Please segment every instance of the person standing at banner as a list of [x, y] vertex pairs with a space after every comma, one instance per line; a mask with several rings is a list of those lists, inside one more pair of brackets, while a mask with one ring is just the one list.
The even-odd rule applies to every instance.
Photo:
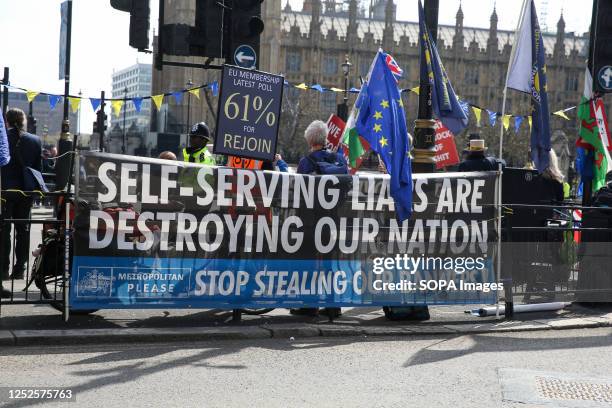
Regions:
[[485, 141], [482, 139], [471, 138], [474, 136], [471, 134], [468, 149], [464, 153], [466, 154], [465, 159], [459, 164], [458, 171], [463, 172], [488, 171], [494, 171], [498, 170], [498, 165], [501, 161], [503, 167], [505, 167], [505, 161], [492, 157], [487, 157], [485, 153], [486, 151]]
[[561, 172], [558, 165], [558, 159], [553, 149], [549, 153], [549, 164], [542, 174], [543, 182], [543, 187], [550, 197], [551, 201], [561, 202], [564, 198], [564, 176]]
[[[315, 120], [305, 130], [304, 137], [310, 148], [310, 153], [301, 159], [298, 165], [297, 173], [302, 174], [316, 174], [320, 175], [327, 174], [348, 174], [348, 166], [343, 156], [335, 152], [332, 152], [326, 149], [327, 137], [329, 132], [327, 124], [319, 120]], [[291, 314], [316, 316], [319, 312], [319, 308], [302, 308], [298, 309], [290, 309]], [[331, 318], [339, 317], [341, 314], [341, 308], [337, 307], [331, 307], [322, 309], [321, 313], [327, 315]], [[305, 222], [306, 227], [314, 227], [314, 225], [309, 225]]]
[[193, 125], [189, 135], [190, 140], [189, 147], [183, 149], [183, 161], [193, 163], [209, 165], [215, 165], [216, 163], [214, 156], [209, 151], [206, 145], [212, 139], [209, 128], [204, 122], [200, 122]]
[[327, 124], [319, 120], [315, 120], [305, 129], [304, 137], [309, 146], [310, 153], [304, 157], [300, 159], [297, 170], [298, 174], [348, 174], [348, 166], [343, 156], [335, 152], [332, 152], [326, 149], [328, 130]]
[[[6, 166], [2, 168], [1, 183], [3, 190], [17, 190], [5, 192], [0, 219], [30, 219], [30, 213], [33, 202], [31, 196], [25, 196], [21, 191], [34, 190], [27, 183], [26, 177], [28, 172], [35, 171], [40, 173], [42, 169], [42, 147], [40, 139], [35, 135], [25, 132], [27, 125], [25, 113], [19, 109], [11, 109], [6, 113], [7, 124], [9, 129], [7, 134], [11, 159]], [[26, 264], [28, 259], [29, 237], [29, 227], [26, 223], [15, 224], [15, 252], [14, 257], [15, 261], [10, 278], [15, 279], [23, 279]], [[3, 280], [9, 279], [8, 273], [10, 261], [11, 243], [11, 225], [1, 225], [0, 271]]]

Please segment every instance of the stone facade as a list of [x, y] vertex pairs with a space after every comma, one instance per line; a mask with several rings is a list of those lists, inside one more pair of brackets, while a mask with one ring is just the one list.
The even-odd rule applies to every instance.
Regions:
[[[290, 83], [320, 84], [325, 87], [344, 88], [344, 80], [341, 65], [347, 55], [352, 65], [348, 86], [359, 87], [360, 79], [365, 77], [377, 49], [381, 47], [393, 55], [405, 72], [404, 78], [400, 83], [401, 88], [411, 88], [419, 84], [418, 22], [395, 21], [396, 8], [392, 0], [375, 0], [371, 11], [372, 19], [365, 17], [363, 1], [351, 0], [340, 2], [320, 0], [305, 0], [302, 10], [293, 10], [279, 0], [266, 0], [262, 5], [262, 16], [265, 22], [260, 51], [260, 70], [283, 74]], [[463, 12], [459, 6], [454, 26], [439, 25], [437, 47], [457, 95], [473, 104], [495, 111], [501, 111], [503, 85], [515, 33], [497, 29], [498, 15], [492, 10], [489, 29], [463, 27]], [[561, 16], [555, 34], [545, 33], [544, 40], [547, 56], [548, 92], [551, 112], [577, 104], [582, 92], [588, 38], [565, 32], [565, 24]], [[282, 126], [278, 151], [293, 161], [302, 153], [304, 144], [301, 136], [308, 123], [315, 118], [325, 119], [337, 110], [337, 104], [342, 102], [343, 95], [329, 92], [323, 93], [286, 88], [283, 104]], [[522, 165], [527, 155], [529, 132], [527, 121], [523, 122], [518, 136], [514, 132], [514, 122], [505, 138], [505, 156], [511, 164]], [[216, 72], [198, 73], [179, 68], [164, 68], [163, 78], [156, 88], [166, 91], [179, 87], [190, 76], [205, 81], [219, 76]], [[477, 131], [482, 133], [491, 148], [498, 151], [499, 127], [491, 128], [484, 111], [479, 128], [471, 111], [470, 128], [457, 138], [459, 147], [463, 146], [468, 133]], [[529, 115], [530, 105], [527, 95], [509, 89], [506, 112], [518, 115]], [[577, 131], [576, 120], [568, 121], [553, 115], [551, 119], [551, 132], [562, 130], [572, 146]], [[414, 93], [404, 93], [404, 100], [410, 125], [416, 118], [418, 99]], [[213, 121], [213, 111], [201, 101], [192, 107], [191, 117]], [[354, 102], [354, 95], [350, 95], [349, 106]], [[211, 107], [216, 111], [216, 101], [212, 101]]]

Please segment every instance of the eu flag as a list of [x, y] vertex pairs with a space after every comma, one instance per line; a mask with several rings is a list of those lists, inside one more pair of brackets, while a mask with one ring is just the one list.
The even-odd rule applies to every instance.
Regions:
[[549, 154], [551, 147], [550, 139], [549, 112], [547, 97], [547, 89], [545, 51], [542, 37], [533, 0], [527, 0], [521, 15], [522, 17], [519, 27], [515, 36], [516, 40], [509, 66], [508, 78], [506, 86], [530, 94], [532, 109], [531, 156], [539, 172], [543, 172], [549, 165]]
[[420, 0], [418, 1], [419, 14], [419, 36], [420, 40], [421, 78], [427, 77], [432, 87], [432, 109], [438, 119], [455, 135], [457, 135], [468, 126], [468, 116], [466, 112], [462, 107], [456, 95], [440, 58], [435, 44], [431, 39], [430, 33], [426, 26], [423, 8]]
[[409, 218], [412, 211], [412, 179], [411, 162], [409, 154], [410, 146], [406, 121], [406, 117], [398, 85], [398, 81], [402, 74], [402, 70], [391, 56], [379, 49], [354, 107], [358, 110], [355, 127], [359, 135], [368, 141], [372, 150], [376, 152], [383, 161], [390, 176], [390, 193], [394, 200], [397, 217], [401, 221]]

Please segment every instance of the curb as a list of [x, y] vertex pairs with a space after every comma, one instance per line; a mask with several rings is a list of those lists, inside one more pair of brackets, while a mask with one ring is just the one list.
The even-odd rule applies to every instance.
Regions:
[[595, 316], [583, 318], [556, 319], [519, 322], [515, 321], [488, 322], [484, 323], [448, 325], [417, 324], [405, 326], [360, 326], [341, 324], [266, 324], [259, 326], [221, 327], [144, 328], [82, 329], [58, 330], [0, 330], [0, 346], [27, 346], [105, 344], [145, 342], [171, 342], [270, 339], [270, 338], [299, 339], [319, 337], [393, 336], [440, 335], [456, 335], [514, 332], [579, 329], [588, 328], [612, 327], [612, 320]]

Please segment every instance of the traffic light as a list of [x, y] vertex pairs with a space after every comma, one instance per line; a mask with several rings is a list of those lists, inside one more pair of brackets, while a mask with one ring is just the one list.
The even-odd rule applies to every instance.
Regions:
[[104, 134], [107, 129], [107, 125], [106, 123], [107, 119], [107, 116], [105, 112], [103, 107], [101, 107], [96, 114], [97, 119], [94, 123], [94, 133], [97, 133], [101, 135], [105, 135]]
[[[264, 29], [264, 23], [261, 17], [261, 5], [264, 0], [234, 0], [233, 3], [231, 17], [231, 43], [228, 52], [228, 57], [237, 59], [239, 61], [233, 61], [239, 65], [244, 66], [240, 60], [241, 58], [239, 49], [242, 46], [250, 46], [255, 52], [254, 56], [243, 55], [242, 58], [251, 58], [256, 57], [259, 53], [260, 36]], [[249, 61], [244, 60], [244, 64], [248, 65]], [[252, 61], [255, 67], [257, 61]]]
[[149, 0], [110, 0], [111, 7], [112, 7], [118, 10], [130, 13], [129, 45], [139, 51], [144, 51], [149, 49], [149, 30], [150, 8]]
[[188, 39], [191, 55], [210, 57], [223, 57], [222, 52], [224, 48], [222, 41], [226, 42], [227, 28], [230, 22], [228, 9], [224, 10], [222, 6], [215, 0], [196, 0], [195, 21], [195, 27], [192, 29]]
[[37, 119], [30, 115], [28, 116], [27, 125], [27, 132], [33, 134], [37, 134]]
[[593, 11], [591, 25], [589, 66], [591, 70], [593, 81], [593, 90], [597, 92], [604, 93], [612, 92], [612, 1], [608, 0], [594, 0], [593, 5]]

